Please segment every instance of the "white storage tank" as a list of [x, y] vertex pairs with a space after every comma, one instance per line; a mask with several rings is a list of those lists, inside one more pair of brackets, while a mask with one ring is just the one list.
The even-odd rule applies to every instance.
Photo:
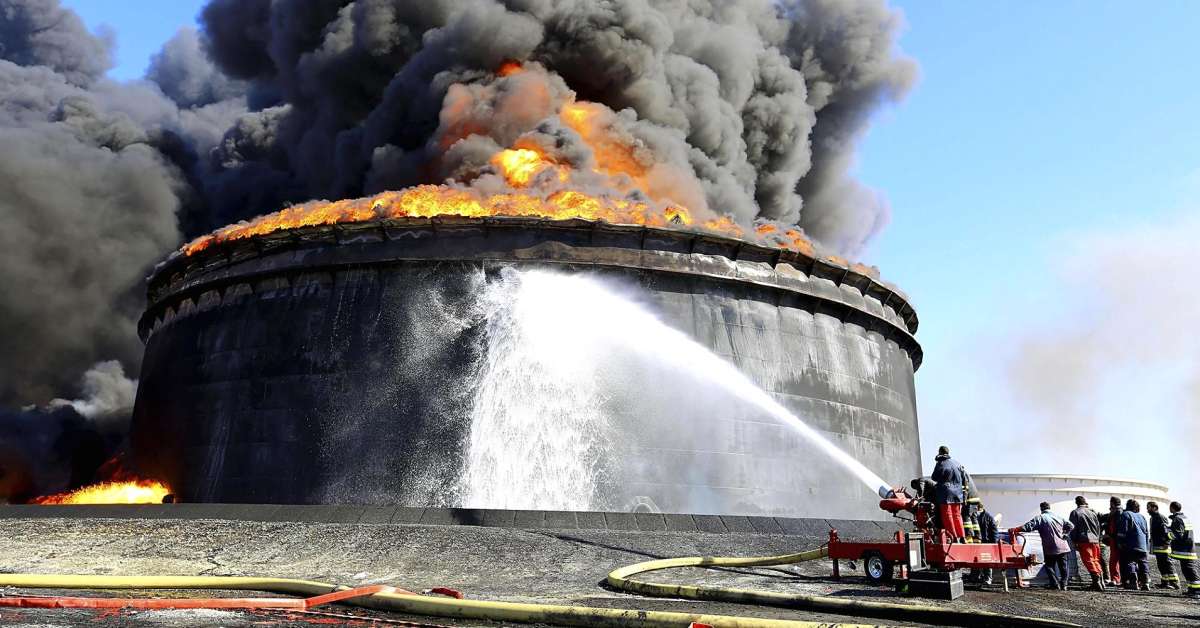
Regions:
[[1135, 499], [1142, 503], [1144, 514], [1146, 501], [1158, 501], [1164, 510], [1171, 499], [1166, 485], [1142, 481], [1095, 476], [1044, 474], [973, 474], [972, 478], [983, 502], [993, 516], [1004, 515], [999, 525], [1003, 529], [1020, 525], [1038, 514], [1041, 501], [1049, 502], [1054, 513], [1065, 519], [1075, 507], [1074, 497], [1082, 494], [1099, 514], [1107, 511], [1110, 496], [1117, 496], [1123, 503], [1129, 499]]

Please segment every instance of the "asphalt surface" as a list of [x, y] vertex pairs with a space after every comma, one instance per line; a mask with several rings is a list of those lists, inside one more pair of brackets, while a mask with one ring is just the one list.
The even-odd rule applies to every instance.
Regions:
[[[681, 611], [821, 621], [851, 621], [855, 618], [765, 607], [640, 597], [605, 589], [601, 583], [610, 569], [653, 558], [696, 555], [747, 556], [784, 554], [818, 546], [825, 540], [818, 534], [725, 534], [659, 531], [494, 528], [463, 525], [384, 524], [92, 518], [60, 519], [7, 518], [0, 521], [0, 573], [143, 575], [234, 575], [293, 577], [355, 585], [385, 583], [416, 591], [445, 586], [456, 589], [473, 599]], [[970, 591], [956, 602], [919, 601], [968, 610], [981, 610], [1061, 619], [1089, 626], [1161, 625], [1183, 626], [1200, 624], [1200, 602], [1171, 593], [1011, 591]], [[28, 626], [60, 626], [93, 623], [116, 626], [498, 625], [365, 612], [341, 606], [326, 606], [307, 613], [268, 611], [103, 611], [0, 609], [0, 624]], [[903, 603], [915, 602], [886, 587], [869, 585], [857, 572], [843, 570], [843, 579], [834, 581], [828, 560], [779, 569], [685, 569], [656, 572], [647, 578], [657, 581], [715, 585]], [[49, 595], [55, 591], [7, 589], [3, 595]], [[122, 592], [120, 596], [148, 595], [166, 597], [184, 592]], [[203, 592], [205, 596], [249, 594], [242, 592]], [[97, 595], [101, 593], [71, 591], [69, 595]]]

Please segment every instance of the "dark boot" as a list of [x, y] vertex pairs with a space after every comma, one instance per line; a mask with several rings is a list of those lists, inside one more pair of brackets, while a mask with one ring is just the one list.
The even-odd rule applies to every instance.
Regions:
[[1094, 591], [1098, 591], [1103, 592], [1105, 588], [1104, 584], [1098, 576], [1092, 574], [1092, 580], [1090, 589]]

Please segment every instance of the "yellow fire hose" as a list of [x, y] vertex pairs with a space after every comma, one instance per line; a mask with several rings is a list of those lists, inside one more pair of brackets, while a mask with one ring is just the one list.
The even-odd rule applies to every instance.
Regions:
[[617, 569], [608, 574], [606, 581], [612, 587], [641, 595], [785, 607], [825, 613], [947, 625], [970, 626], [1019, 626], [1065, 628], [1080, 626], [1072, 623], [1031, 617], [1007, 615], [977, 610], [961, 611], [928, 605], [900, 604], [850, 600], [834, 597], [784, 593], [743, 589], [657, 583], [632, 579], [635, 575], [664, 569], [690, 567], [759, 567], [792, 564], [823, 558], [828, 555], [827, 547], [800, 553], [770, 557], [735, 558], [723, 557], [688, 557], [646, 561]]
[[[979, 611], [960, 611], [933, 606], [859, 601], [830, 597], [728, 588], [657, 583], [633, 579], [635, 575], [664, 569], [690, 567], [760, 567], [793, 564], [827, 557], [826, 548], [772, 557], [687, 557], [648, 561], [613, 570], [605, 581], [616, 589], [651, 596], [784, 607], [825, 613], [947, 625], [976, 626], [1016, 626], [1078, 628], [1076, 623]], [[673, 612], [452, 599], [382, 592], [344, 601], [348, 604], [372, 609], [428, 616], [586, 627], [603, 626], [626, 628], [680, 628], [695, 623], [721, 628], [869, 628], [861, 624], [829, 623]], [[70, 589], [207, 589], [257, 591], [312, 596], [348, 589], [344, 586], [296, 579], [217, 576], [120, 576], [0, 574], [0, 587]]]
[[[346, 600], [348, 604], [372, 609], [428, 616], [525, 623], [540, 623], [565, 626], [626, 628], [685, 628], [694, 622], [720, 628], [872, 628], [867, 625], [767, 619], [748, 617], [557, 605], [478, 601], [381, 592], [368, 596]], [[153, 577], [74, 575], [0, 574], [0, 587], [72, 589], [206, 589], [263, 591], [308, 596], [324, 594], [348, 588], [327, 583], [284, 578], [159, 576]]]

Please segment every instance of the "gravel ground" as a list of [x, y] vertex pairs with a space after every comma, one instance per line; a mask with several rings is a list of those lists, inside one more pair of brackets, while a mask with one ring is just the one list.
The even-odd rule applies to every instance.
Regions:
[[[454, 526], [271, 523], [207, 520], [11, 519], [0, 521], [0, 572], [17, 573], [135, 575], [235, 575], [295, 577], [354, 585], [385, 583], [416, 591], [442, 586], [458, 589], [472, 599], [569, 604], [847, 622], [852, 618], [773, 608], [638, 597], [605, 589], [600, 583], [612, 568], [653, 558], [694, 555], [750, 556], [789, 553], [817, 546], [824, 540], [800, 536], [568, 530], [532, 530]], [[953, 603], [921, 601], [969, 610], [982, 610], [1063, 619], [1089, 626], [1200, 625], [1200, 602], [1183, 598], [1177, 593], [1011, 591], [971, 591]], [[330, 606], [313, 613], [201, 611], [99, 611], [0, 609], [0, 624], [50, 626], [92, 623], [135, 626], [384, 625], [395, 621], [419, 625], [480, 625], [434, 618], [399, 617]], [[671, 570], [652, 574], [655, 581], [699, 583], [903, 603], [911, 601], [888, 588], [871, 586], [852, 572], [835, 582], [828, 560], [783, 569]], [[47, 595], [48, 590], [8, 591], [4, 595]], [[158, 591], [145, 594], [166, 597], [172, 593]]]

